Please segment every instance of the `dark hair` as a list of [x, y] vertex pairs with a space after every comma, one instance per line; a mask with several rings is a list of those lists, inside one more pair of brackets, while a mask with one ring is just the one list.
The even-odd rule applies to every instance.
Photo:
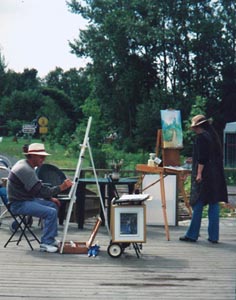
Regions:
[[26, 144], [22, 147], [23, 152], [26, 153], [28, 152], [28, 148], [29, 146], [30, 145]]
[[216, 152], [218, 154], [223, 157], [223, 149], [222, 144], [220, 140], [220, 138], [217, 132], [213, 126], [209, 122], [205, 122], [198, 126], [201, 127], [204, 129], [211, 135], [214, 147], [214, 149]]

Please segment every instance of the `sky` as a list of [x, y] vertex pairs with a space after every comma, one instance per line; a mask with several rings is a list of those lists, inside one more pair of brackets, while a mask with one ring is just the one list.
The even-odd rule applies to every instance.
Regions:
[[85, 66], [87, 60], [78, 58], [75, 54], [70, 53], [69, 41], [73, 42], [73, 40], [78, 38], [79, 34], [79, 30], [86, 27], [86, 21], [80, 16], [69, 11], [65, 0], [0, 0], [0, 52], [4, 57], [7, 68], [17, 72], [23, 72], [25, 68], [29, 69], [34, 68], [38, 71], [38, 76], [42, 78], [57, 67], [61, 67], [65, 71], [71, 68], [79, 68]]

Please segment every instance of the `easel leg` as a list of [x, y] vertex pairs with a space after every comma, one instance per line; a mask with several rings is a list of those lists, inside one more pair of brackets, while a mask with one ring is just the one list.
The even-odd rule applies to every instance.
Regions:
[[180, 192], [184, 200], [185, 205], [188, 210], [189, 216], [192, 217], [192, 212], [191, 205], [190, 207], [189, 201], [184, 188], [184, 181], [179, 175], [178, 181], [179, 179], [179, 184], [178, 182]]
[[87, 146], [89, 151], [90, 159], [92, 166], [94, 174], [94, 175], [96, 182], [98, 193], [99, 195], [101, 208], [103, 212], [104, 217], [105, 225], [107, 229], [109, 237], [111, 237], [111, 233], [110, 231], [108, 222], [103, 201], [102, 195], [101, 194], [100, 187], [99, 185], [97, 176], [95, 167], [93, 159], [92, 152], [90, 147], [89, 140], [87, 142]]
[[[160, 179], [157, 180], [144, 189], [142, 189], [142, 192], [147, 189], [151, 186], [159, 182], [160, 182], [161, 199], [163, 215], [165, 229], [166, 235], [166, 237], [168, 241], [170, 240], [169, 229], [167, 216], [166, 207], [166, 199], [165, 194], [164, 179], [165, 177], [163, 173], [161, 171], [160, 174]], [[145, 175], [142, 175], [141, 182], [142, 182]]]
[[161, 198], [162, 206], [164, 222], [165, 227], [166, 237], [169, 242], [170, 238], [169, 233], [169, 228], [168, 224], [166, 208], [166, 201], [165, 192], [164, 181], [164, 177], [163, 173], [160, 173], [160, 182]]
[[78, 223], [78, 229], [83, 229], [84, 223], [85, 204], [85, 194], [86, 184], [82, 182], [79, 182], [76, 193], [76, 212]]
[[[103, 200], [103, 204], [105, 208], [105, 202], [106, 192], [106, 188], [105, 184], [100, 184], [99, 187], [100, 185], [100, 190], [101, 196]], [[100, 215], [102, 222], [101, 226], [105, 226], [105, 219], [104, 212], [100, 204]]]

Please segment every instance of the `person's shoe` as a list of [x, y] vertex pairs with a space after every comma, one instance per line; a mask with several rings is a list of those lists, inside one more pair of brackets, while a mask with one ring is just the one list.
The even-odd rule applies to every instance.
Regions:
[[53, 243], [50, 244], [50, 245], [58, 248], [59, 247], [61, 242], [60, 241], [55, 239]]
[[217, 244], [219, 242], [216, 240], [212, 240], [208, 238], [208, 241], [213, 244]]
[[40, 251], [44, 252], [53, 253], [57, 252], [58, 250], [58, 248], [52, 245], [44, 244], [40, 244]]
[[183, 236], [179, 238], [180, 241], [191, 242], [195, 242], [197, 241], [186, 236]]

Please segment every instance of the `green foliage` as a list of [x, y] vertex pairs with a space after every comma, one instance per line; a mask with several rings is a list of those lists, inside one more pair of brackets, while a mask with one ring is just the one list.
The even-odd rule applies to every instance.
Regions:
[[[182, 116], [185, 121], [189, 115], [193, 100], [197, 96], [208, 99], [205, 109], [210, 115], [220, 110], [219, 100], [219, 86], [218, 82], [221, 77], [221, 69], [224, 58], [222, 54], [226, 45], [226, 41], [223, 28], [232, 23], [233, 17], [232, 13], [233, 1], [229, 4], [210, 1], [203, 1], [199, 3], [191, 1], [161, 1], [131, 0], [122, 2], [110, 1], [85, 1], [78, 3], [72, 0], [69, 6], [73, 12], [81, 15], [90, 22], [87, 29], [82, 31], [79, 39], [70, 44], [72, 51], [80, 57], [89, 56], [93, 62], [93, 66], [90, 70], [93, 77], [93, 87], [103, 112], [105, 122], [113, 121], [114, 126], [118, 129], [127, 149], [136, 148], [137, 142], [146, 149], [150, 149], [153, 144], [152, 138], [148, 139], [145, 133], [153, 134], [159, 124], [159, 109], [171, 108], [182, 109]], [[226, 16], [227, 9], [230, 13], [231, 22]], [[228, 35], [230, 41], [233, 41], [232, 35]], [[162, 95], [163, 97], [153, 97], [153, 95]], [[147, 131], [147, 123], [151, 124]], [[146, 118], [147, 122], [142, 121]]]
[[[110, 168], [111, 160], [117, 160], [124, 159], [124, 163], [122, 166], [122, 170], [135, 170], [136, 164], [141, 163], [146, 163], [148, 157], [148, 153], [144, 154], [140, 151], [134, 154], [125, 152], [117, 149], [113, 145], [109, 144], [103, 144], [102, 149], [98, 149], [95, 147], [91, 147], [94, 163], [96, 168]], [[76, 146], [73, 150], [70, 143], [70, 147], [61, 145], [56, 143], [52, 143], [46, 139], [44, 143], [47, 150], [51, 155], [47, 157], [46, 162], [50, 163], [62, 168], [76, 168], [80, 152], [80, 144], [82, 144], [83, 140], [75, 140], [74, 143]], [[24, 144], [29, 142], [23, 138], [18, 138], [18, 142], [14, 142], [12, 137], [4, 137], [0, 145], [1, 147], [1, 154], [5, 154], [9, 156], [13, 157], [17, 160], [23, 158], [22, 149]], [[83, 167], [91, 167], [90, 159], [88, 151], [85, 151], [85, 156], [83, 164]], [[38, 139], [33, 138], [30, 143], [37, 142], [41, 143], [42, 141]]]
[[10, 96], [8, 96], [2, 97], [0, 104], [0, 110], [3, 114], [3, 117], [7, 120], [14, 120], [16, 119], [24, 121], [28, 123], [32, 121], [37, 115], [37, 111], [39, 110], [42, 105], [42, 99], [40, 94], [39, 94], [37, 90], [30, 90], [24, 91], [14, 90]]
[[236, 185], [236, 171], [234, 170], [226, 169], [225, 172], [226, 179], [227, 185]]
[[0, 50], [0, 96], [4, 95], [5, 85], [6, 84], [5, 81], [6, 76], [5, 73], [6, 66], [5, 62], [5, 58], [1, 52]]
[[155, 99], [139, 105], [137, 108], [137, 112], [135, 133], [136, 139], [135, 137], [136, 142], [139, 147], [148, 151], [152, 151], [153, 153], [153, 147], [155, 147], [157, 133], [157, 129], [160, 129], [161, 127], [160, 111], [161, 107], [160, 102], [156, 102]]
[[12, 136], [12, 135], [15, 136], [20, 132], [24, 123], [23, 124], [22, 120], [17, 120], [17, 119], [15, 120], [8, 120], [6, 123], [8, 130], [9, 135]]
[[192, 145], [193, 133], [190, 128], [192, 118], [197, 115], [199, 114], [206, 115], [206, 109], [207, 99], [200, 96], [197, 96], [194, 104], [192, 105], [190, 113], [188, 119], [183, 121], [184, 125], [183, 131], [184, 145], [184, 149], [183, 153], [187, 156], [191, 156], [192, 152]]
[[[66, 155], [66, 148], [61, 145], [55, 143], [51, 145], [47, 138], [44, 142], [45, 146], [47, 150], [51, 155], [47, 157], [47, 158], [46, 162], [50, 163], [62, 168], [75, 168], [77, 164], [78, 158], [79, 157], [74, 154], [68, 157]], [[3, 137], [3, 141], [0, 144], [1, 150], [1, 154], [6, 155], [12, 157], [16, 160], [18, 160], [24, 157], [22, 149], [25, 144], [29, 143], [29, 141], [22, 137], [18, 138], [17, 142], [13, 140], [13, 137]], [[32, 143], [36, 142], [38, 143], [43, 142], [39, 139], [32, 138], [30, 142]]]
[[99, 159], [103, 158], [102, 159], [102, 163], [101, 167], [110, 169], [112, 161], [118, 161], [123, 160], [122, 170], [135, 170], [136, 164], [141, 163], [146, 163], [146, 158], [142, 151], [136, 151], [136, 153], [125, 152], [122, 150], [118, 150], [116, 146], [116, 145], [108, 143], [104, 143], [99, 151], [100, 153], [101, 154], [96, 155], [96, 150], [95, 153], [93, 148], [93, 152], [94, 160], [95, 161], [97, 162], [96, 167], [100, 165], [101, 161]]
[[[83, 114], [86, 119], [86, 122], [91, 115], [92, 119], [92, 124], [90, 134], [91, 145], [98, 147], [103, 141], [105, 138], [107, 132], [107, 128], [108, 124], [105, 124], [103, 120], [103, 114], [97, 98], [94, 98], [88, 97], [85, 101], [83, 105], [81, 106]], [[81, 134], [83, 131], [80, 130]]]
[[52, 96], [52, 90], [57, 90], [57, 93], [63, 92], [64, 96], [59, 98], [61, 98], [66, 109], [67, 114], [76, 122], [79, 119], [83, 117], [81, 109], [81, 106], [89, 95], [91, 91], [90, 90], [90, 84], [89, 77], [86, 71], [71, 69], [65, 72], [60, 68], [57, 68], [53, 71], [52, 71], [46, 76], [45, 81], [46, 86], [45, 91], [48, 96], [48, 91], [51, 98], [56, 98]]
[[[40, 115], [46, 115], [49, 120], [49, 131], [47, 138], [51, 144], [58, 143], [68, 146], [68, 155], [79, 150], [78, 141], [82, 141], [88, 117], [93, 115], [93, 123], [90, 137], [92, 146], [99, 152], [108, 136], [114, 131], [118, 138], [112, 142], [115, 149], [133, 153], [141, 151], [154, 151], [157, 129], [161, 128], [160, 117], [160, 109], [172, 108], [181, 110], [182, 120], [184, 120], [184, 153], [189, 156], [191, 145], [191, 134], [188, 130], [190, 120], [193, 115], [204, 112], [207, 116], [214, 117], [216, 127], [222, 131], [226, 122], [235, 120], [235, 34], [236, 27], [235, 16], [236, 2], [231, 1], [194, 1], [190, 0], [182, 1], [131, 0], [127, 1], [76, 1], [72, 0], [68, 5], [72, 12], [80, 15], [88, 21], [88, 26], [79, 33], [79, 37], [70, 43], [72, 52], [79, 57], [90, 57], [90, 62], [85, 69], [71, 69], [65, 72], [60, 68], [55, 68], [43, 79], [38, 79], [36, 69], [25, 69], [21, 74], [11, 70], [7, 71], [2, 52], [0, 56], [0, 128], [5, 130], [8, 123], [13, 133], [18, 121], [29, 123]], [[106, 159], [100, 157], [101, 164]]]
[[4, 95], [9, 96], [11, 95], [13, 91], [17, 90], [20, 91], [25, 92], [28, 90], [37, 90], [40, 86], [41, 83], [37, 77], [37, 70], [35, 69], [27, 69], [27, 68], [21, 73], [17, 73], [11, 70], [8, 70], [4, 75]]

